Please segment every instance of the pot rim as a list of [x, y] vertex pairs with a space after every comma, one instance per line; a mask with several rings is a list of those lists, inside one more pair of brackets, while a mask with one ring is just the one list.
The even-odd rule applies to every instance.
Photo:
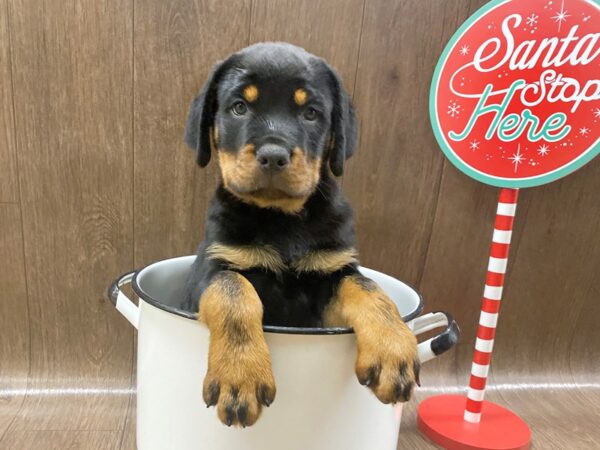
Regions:
[[[183, 258], [187, 258], [194, 255], [175, 257], [152, 262], [135, 271], [131, 284], [135, 293], [140, 299], [153, 306], [164, 311], [187, 319], [198, 320], [198, 314], [177, 308], [170, 305], [166, 305], [155, 299], [142, 290], [138, 283], [138, 275], [150, 266], [170, 259]], [[349, 327], [290, 327], [270, 325], [263, 325], [263, 332], [286, 334], [309, 335], [327, 335], [350, 334], [354, 333], [353, 328]], [[424, 300], [421, 294], [411, 285], [388, 275], [384, 274], [405, 285], [417, 294], [419, 301], [415, 310], [406, 315], [402, 316], [403, 321], [407, 322], [415, 318], [421, 314], [424, 308]]]

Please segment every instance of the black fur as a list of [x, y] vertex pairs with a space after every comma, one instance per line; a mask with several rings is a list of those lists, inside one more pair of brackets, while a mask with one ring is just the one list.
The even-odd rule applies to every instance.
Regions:
[[[211, 159], [210, 130], [217, 125], [221, 132], [219, 139], [222, 147], [228, 150], [241, 148], [250, 136], [258, 140], [278, 134], [277, 138], [296, 143], [318, 157], [329, 156], [329, 164], [334, 176], [342, 176], [344, 160], [352, 156], [356, 148], [358, 140], [358, 128], [354, 108], [338, 74], [322, 59], [310, 54], [298, 47], [284, 43], [261, 43], [241, 50], [213, 67], [207, 81], [191, 104], [185, 129], [185, 140], [188, 146], [197, 152], [197, 162], [203, 168]], [[286, 89], [292, 89], [299, 83], [311, 90], [321, 114], [320, 120], [310, 130], [303, 130], [290, 121], [275, 123], [279, 129], [273, 130], [265, 120], [249, 125], [241, 132], [237, 132], [241, 125], [228, 114], [232, 103], [240, 98], [240, 89], [244, 84], [258, 81], [281, 94], [270, 98], [282, 97]], [[328, 156], [323, 154], [328, 133], [333, 135], [333, 148]], [[263, 107], [270, 108], [281, 106], [268, 103]]]
[[[231, 152], [239, 149], [250, 139], [259, 140], [275, 131], [278, 142], [301, 147], [312, 157], [323, 159], [318, 186], [298, 214], [289, 214], [273, 208], [263, 208], [243, 202], [220, 184], [209, 206], [205, 235], [186, 285], [185, 308], [198, 312], [198, 299], [217, 273], [231, 269], [222, 261], [206, 258], [206, 248], [213, 242], [235, 246], [270, 246], [276, 249], [286, 264], [290, 264], [311, 251], [323, 249], [334, 250], [356, 247], [351, 208], [343, 196], [333, 176], [342, 174], [344, 160], [351, 156], [357, 143], [357, 126], [354, 110], [337, 74], [321, 59], [289, 44], [265, 43], [244, 49], [215, 66], [207, 82], [192, 104], [186, 126], [185, 139], [188, 145], [197, 152], [197, 161], [202, 166], [208, 164], [211, 155], [210, 134], [213, 127], [219, 128], [219, 147]], [[255, 287], [264, 306], [264, 324], [287, 326], [322, 326], [322, 311], [334, 295], [341, 278], [358, 272], [356, 264], [350, 264], [334, 273], [298, 273], [290, 269], [277, 274], [264, 269], [238, 270]], [[309, 90], [311, 99], [317, 101], [320, 115], [317, 123], [305, 124], [294, 116], [297, 106], [265, 101], [260, 107], [263, 113], [272, 114], [274, 124], [239, 120], [231, 115], [230, 103], [239, 96], [239, 87], [250, 82], [261, 83], [259, 97], [266, 88], [270, 98], [280, 98], [273, 93], [285, 92], [299, 84]], [[330, 134], [334, 137], [332, 149], [327, 148], [327, 138]]]

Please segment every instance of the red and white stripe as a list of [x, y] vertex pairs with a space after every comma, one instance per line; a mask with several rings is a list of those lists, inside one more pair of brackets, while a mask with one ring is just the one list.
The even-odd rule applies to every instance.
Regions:
[[486, 280], [473, 359], [465, 412], [464, 420], [473, 423], [479, 423], [493, 346], [509, 252], [514, 218], [516, 210], [518, 194], [518, 189], [501, 188], [500, 192]]

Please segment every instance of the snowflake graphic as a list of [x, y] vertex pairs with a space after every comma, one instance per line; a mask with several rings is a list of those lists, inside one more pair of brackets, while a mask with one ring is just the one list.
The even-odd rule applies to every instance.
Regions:
[[469, 46], [465, 45], [463, 45], [460, 49], [459, 51], [460, 55], [465, 56], [469, 53], [470, 49]]
[[546, 144], [542, 144], [537, 150], [537, 153], [541, 156], [545, 156], [549, 153], [550, 149], [549, 148]]
[[582, 136], [587, 136], [587, 133], [588, 135], [590, 131], [591, 130], [586, 127], [583, 127], [579, 129], [579, 134]]
[[469, 148], [473, 151], [477, 150], [479, 148], [480, 142], [476, 140], [474, 140], [469, 143]]
[[460, 106], [457, 102], [453, 101], [450, 101], [450, 104], [449, 104], [447, 113], [452, 117], [458, 117], [460, 113]]
[[536, 25], [538, 21], [539, 16], [536, 15], [532, 13], [526, 20], [527, 25], [532, 26]]
[[595, 117], [596, 118], [600, 119], [600, 108], [595, 108], [593, 111], [593, 113]]
[[507, 158], [513, 162], [511, 163], [515, 165], [515, 169], [514, 172], [516, 173], [518, 169], [519, 164], [522, 164], [524, 159], [525, 159], [523, 154], [521, 153], [520, 152], [520, 142], [518, 145], [517, 152], [512, 155], [512, 157]]
[[554, 16], [551, 18], [555, 20], [554, 21], [558, 23], [558, 30], [560, 33], [562, 22], [566, 22], [567, 18], [570, 17], [570, 13], [569, 15], [565, 9], [564, 11], [564, 0], [562, 0], [561, 6], [561, 10]]

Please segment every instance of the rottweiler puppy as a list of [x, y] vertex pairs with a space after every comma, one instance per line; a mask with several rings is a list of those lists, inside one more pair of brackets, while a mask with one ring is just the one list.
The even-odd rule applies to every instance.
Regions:
[[217, 159], [222, 179], [209, 206], [204, 238], [186, 284], [186, 307], [197, 311], [210, 332], [209, 363], [203, 387], [203, 396], [207, 406], [217, 405], [219, 420], [228, 425], [250, 426], [259, 418], [262, 407], [272, 404], [276, 391], [269, 352], [263, 333], [262, 324], [303, 327], [353, 327], [357, 343], [356, 374], [360, 383], [369, 387], [381, 402], [390, 403], [408, 400], [418, 379], [419, 369], [415, 337], [402, 320], [394, 304], [376, 283], [359, 274], [351, 207], [342, 194], [334, 176], [342, 175], [345, 160], [353, 154], [357, 143], [357, 124], [354, 109], [338, 75], [325, 61], [296, 46], [284, 43], [261, 43], [243, 49], [215, 65], [200, 93], [192, 102], [185, 130], [185, 141], [196, 152], [197, 162], [203, 168], [213, 158]]

